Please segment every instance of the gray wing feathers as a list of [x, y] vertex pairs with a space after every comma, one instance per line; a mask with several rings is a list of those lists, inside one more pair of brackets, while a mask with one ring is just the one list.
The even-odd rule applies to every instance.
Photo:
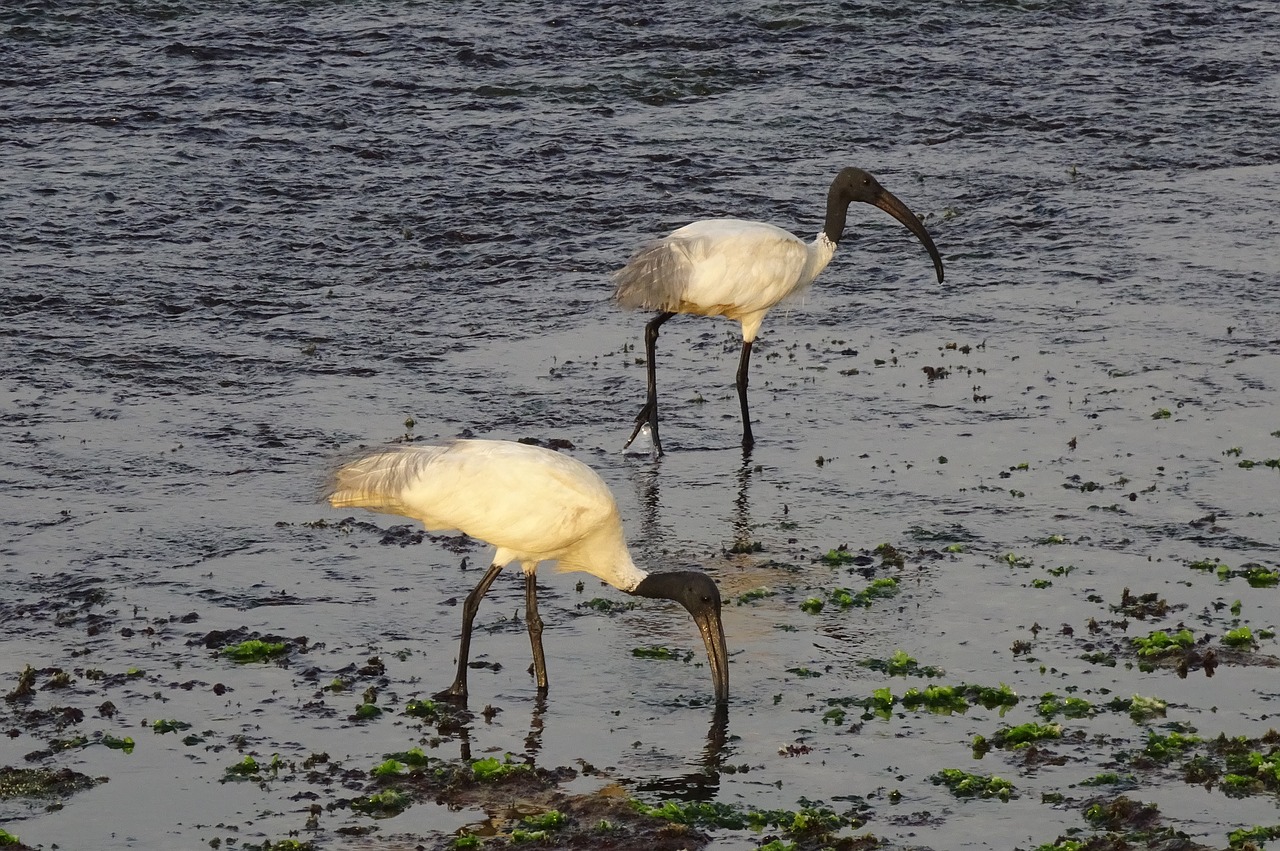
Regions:
[[675, 311], [679, 310], [693, 266], [690, 254], [694, 240], [667, 238], [649, 243], [636, 252], [624, 268], [614, 273], [616, 301], [623, 307]]
[[346, 463], [333, 474], [328, 486], [328, 500], [333, 507], [362, 507], [397, 514], [407, 514], [408, 508], [401, 499], [411, 484], [418, 480], [424, 471], [448, 451], [449, 446], [418, 446], [388, 449], [382, 448]]

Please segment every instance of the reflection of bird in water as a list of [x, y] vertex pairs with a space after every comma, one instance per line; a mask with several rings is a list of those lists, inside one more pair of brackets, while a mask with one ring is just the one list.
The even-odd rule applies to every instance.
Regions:
[[677, 601], [690, 612], [705, 642], [718, 705], [728, 702], [727, 655], [721, 619], [721, 601], [717, 585], [698, 570], [651, 574], [635, 565], [628, 551], [615, 500], [603, 480], [585, 464], [555, 451], [507, 441], [463, 440], [442, 446], [405, 446], [376, 450], [342, 466], [335, 474], [328, 499], [334, 507], [360, 507], [419, 519], [430, 531], [455, 529], [497, 547], [491, 566], [465, 601], [456, 680], [441, 697], [464, 699], [467, 693], [466, 677], [472, 628], [480, 601], [504, 566], [518, 561], [525, 575], [527, 626], [532, 646], [536, 683], [541, 694], [548, 688], [541, 637], [544, 625], [537, 611], [535, 570], [540, 561], [556, 560], [558, 571], [584, 571], [632, 595]]
[[659, 471], [660, 463], [636, 465], [632, 471], [632, 480], [635, 488], [640, 514], [639, 520], [641, 539], [646, 542], [655, 542], [664, 538], [665, 532], [660, 522], [661, 494]]
[[805, 289], [829, 263], [844, 232], [848, 208], [852, 202], [868, 203], [884, 210], [908, 228], [922, 243], [932, 257], [939, 282], [943, 280], [943, 263], [926, 228], [907, 206], [863, 170], [848, 167], [839, 173], [829, 188], [824, 229], [812, 243], [807, 243], [785, 230], [766, 223], [733, 219], [699, 220], [641, 247], [615, 275], [615, 299], [624, 307], [660, 310], [646, 326], [647, 398], [627, 447], [647, 424], [657, 455], [663, 454], [658, 429], [655, 349], [660, 326], [678, 313], [725, 317], [741, 323], [743, 342], [736, 380], [743, 425], [743, 447], [754, 445], [747, 400], [748, 368], [753, 342], [768, 311], [784, 299]]
[[747, 452], [737, 474], [738, 488], [735, 500], [735, 511], [733, 524], [734, 534], [733, 552], [750, 552], [755, 546], [752, 535], [752, 524], [750, 514], [749, 488], [752, 472], [760, 468], [753, 465]]
[[[471, 741], [474, 716], [463, 707], [441, 713], [442, 720], [436, 727], [441, 736], [451, 736], [456, 735], [459, 741], [460, 759], [468, 763], [472, 761]], [[535, 700], [530, 722], [529, 731], [525, 738], [525, 747], [524, 756], [526, 764], [533, 766], [542, 747], [542, 735], [544, 727], [544, 716], [547, 706], [545, 695], [539, 694]], [[490, 720], [487, 713], [486, 721]]]
[[725, 707], [721, 706], [714, 711], [704, 748], [695, 771], [675, 776], [662, 777], [635, 783], [635, 789], [641, 793], [655, 793], [664, 798], [674, 798], [684, 801], [713, 801], [719, 793], [720, 773], [725, 757], [725, 745], [727, 741], [728, 716]]

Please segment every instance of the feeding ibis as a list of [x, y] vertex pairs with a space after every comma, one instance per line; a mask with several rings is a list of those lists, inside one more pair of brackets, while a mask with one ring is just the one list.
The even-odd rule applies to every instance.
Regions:
[[707, 574], [696, 571], [650, 573], [635, 565], [629, 553], [615, 499], [604, 481], [587, 465], [562, 453], [540, 447], [499, 440], [460, 440], [444, 445], [403, 446], [376, 450], [346, 463], [333, 475], [327, 499], [334, 508], [357, 507], [418, 519], [431, 531], [456, 530], [496, 547], [491, 566], [465, 600], [455, 681], [440, 697], [466, 699], [467, 673], [472, 626], [481, 600], [505, 565], [518, 561], [524, 573], [528, 632], [531, 640], [535, 678], [540, 695], [548, 688], [542, 640], [543, 623], [537, 611], [536, 569], [540, 562], [554, 560], [558, 571], [583, 571], [631, 595], [677, 601], [691, 614], [705, 643], [718, 706], [728, 703], [727, 657], [718, 587]]
[[743, 425], [743, 448], [750, 449], [754, 445], [747, 400], [748, 368], [753, 343], [766, 313], [782, 300], [805, 289], [829, 263], [844, 233], [849, 204], [856, 202], [867, 203], [884, 210], [912, 231], [931, 255], [940, 284], [944, 278], [942, 260], [927, 229], [900, 199], [882, 187], [872, 175], [858, 168], [843, 168], [829, 188], [824, 228], [810, 244], [787, 231], [767, 223], [726, 218], [696, 221], [641, 247], [615, 275], [615, 300], [624, 307], [660, 310], [645, 328], [647, 368], [647, 401], [625, 446], [629, 447], [644, 426], [648, 425], [656, 454], [663, 454], [658, 431], [655, 349], [660, 326], [678, 313], [725, 317], [741, 323], [743, 342], [736, 381]]

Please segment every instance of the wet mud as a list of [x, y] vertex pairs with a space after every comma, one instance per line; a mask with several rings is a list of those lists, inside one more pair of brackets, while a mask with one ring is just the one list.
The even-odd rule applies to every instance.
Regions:
[[[28, 848], [508, 848], [904, 849], [1251, 848], [1277, 838], [1280, 566], [1280, 259], [1274, 249], [1280, 182], [1280, 17], [1266, 6], [1205, 10], [1160, 3], [750, 4], [735, 9], [398, 5], [112, 2], [85, 9], [23, 1], [0, 10], [0, 217], [0, 842]], [[319, 501], [329, 472], [360, 446], [466, 437], [538, 440], [591, 464], [615, 491], [636, 561], [651, 570], [706, 569], [722, 588], [731, 698], [727, 716], [715, 712], [699, 636], [662, 602], [636, 602], [587, 576], [539, 572], [550, 692], [541, 700], [532, 679], [520, 576], [501, 575], [479, 611], [467, 707], [433, 702], [452, 677], [463, 600], [486, 568], [487, 548], [383, 516], [334, 511]], [[734, 380], [741, 338], [731, 322], [679, 316], [664, 325], [657, 357], [664, 457], [621, 450], [644, 400], [643, 315], [613, 306], [609, 276], [641, 242], [698, 217], [741, 216], [816, 235], [827, 185], [841, 167], [865, 167], [923, 218], [944, 259], [944, 285], [908, 232], [876, 209], [851, 210], [849, 236], [810, 292], [768, 316], [751, 360], [754, 449], [744, 454]]]

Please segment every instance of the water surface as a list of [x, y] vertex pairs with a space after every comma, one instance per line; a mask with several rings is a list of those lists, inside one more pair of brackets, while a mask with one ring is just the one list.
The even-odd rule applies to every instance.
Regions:
[[[416, 743], [454, 759], [462, 745], [403, 718], [403, 703], [448, 684], [463, 597], [487, 554], [424, 542], [401, 547], [316, 502], [324, 476], [343, 452], [405, 436], [564, 439], [614, 487], [638, 561], [657, 570], [702, 565], [731, 599], [764, 587], [775, 594], [726, 609], [733, 699], [720, 771], [706, 765], [709, 676], [697, 665], [634, 658], [631, 648], [661, 644], [702, 652], [683, 615], [652, 605], [608, 616], [578, 604], [621, 594], [548, 573], [543, 600], [552, 694], [540, 711], [529, 676], [519, 578], [500, 579], [483, 607], [475, 657], [502, 666], [473, 672], [473, 705], [502, 711], [469, 732], [473, 755], [510, 753], [548, 767], [593, 765], [568, 788], [586, 793], [616, 780], [631, 794], [704, 798], [755, 809], [869, 803], [867, 830], [901, 847], [1030, 848], [1086, 825], [1080, 783], [1147, 736], [1121, 712], [1064, 724], [1093, 741], [1060, 746], [1064, 764], [1030, 767], [1004, 751], [973, 761], [971, 738], [1035, 718], [1035, 696], [1071, 688], [1095, 701], [1141, 693], [1169, 701], [1168, 717], [1205, 735], [1260, 737], [1274, 723], [1275, 669], [1223, 664], [1213, 678], [1084, 662], [1089, 643], [1126, 649], [1128, 635], [1185, 623], [1213, 641], [1233, 625], [1276, 628], [1276, 592], [1188, 568], [1200, 559], [1275, 567], [1280, 366], [1280, 263], [1275, 248], [1280, 181], [1280, 13], [1263, 3], [1210, 10], [1184, 3], [748, 3], [713, 11], [685, 5], [113, 2], [94, 4], [17, 2], [0, 13], [0, 361], [0, 529], [0, 668], [8, 691], [25, 665], [73, 671], [74, 686], [6, 706], [0, 764], [66, 767], [110, 781], [69, 798], [62, 809], [10, 807], [5, 827], [34, 847], [191, 847], [228, 836], [259, 843], [303, 830], [313, 792], [322, 806], [357, 793], [338, 784], [219, 782], [245, 754], [301, 761], [319, 751], [359, 773]], [[611, 305], [609, 276], [639, 243], [698, 217], [737, 215], [816, 235], [828, 181], [846, 165], [866, 167], [924, 218], [947, 263], [942, 286], [911, 235], [876, 209], [854, 209], [842, 249], [809, 294], [768, 318], [752, 364], [756, 449], [744, 460], [732, 382], [740, 340], [731, 322], [681, 317], [664, 326], [659, 350], [666, 458], [620, 453], [643, 397], [642, 316]], [[1027, 699], [1005, 717], [979, 707], [952, 717], [905, 711], [860, 726], [823, 722], [832, 700], [923, 685], [858, 666], [899, 649], [946, 671], [946, 683], [1008, 684]], [[1158, 804], [1167, 823], [1216, 848], [1235, 827], [1274, 822], [1275, 794], [1233, 798], [1181, 782], [1172, 770], [1129, 793]], [[309, 639], [288, 667], [231, 665], [203, 647], [211, 630], [240, 629]], [[421, 803], [377, 827], [431, 845], [487, 816]], [[958, 801], [928, 779], [943, 766], [1003, 775], [1021, 791], [1011, 803]], [[864, 608], [803, 613], [803, 601], [887, 575], [899, 579], [898, 595]], [[1162, 622], [1111, 626], [1124, 588], [1187, 605]], [[887, 542], [905, 553], [905, 566], [832, 569], [816, 559], [841, 544], [861, 553]], [[349, 721], [367, 681], [353, 674], [375, 654], [385, 662], [378, 722]], [[95, 745], [23, 759], [73, 734], [133, 736], [132, 755]], [[307, 837], [326, 847], [353, 847], [334, 831], [370, 820], [338, 806]], [[86, 713], [77, 724], [36, 723], [23, 712], [69, 705]], [[148, 729], [161, 717], [192, 722], [200, 745]], [[756, 848], [763, 836], [714, 830], [712, 848]], [[359, 681], [353, 694], [320, 689], [344, 673]]]

